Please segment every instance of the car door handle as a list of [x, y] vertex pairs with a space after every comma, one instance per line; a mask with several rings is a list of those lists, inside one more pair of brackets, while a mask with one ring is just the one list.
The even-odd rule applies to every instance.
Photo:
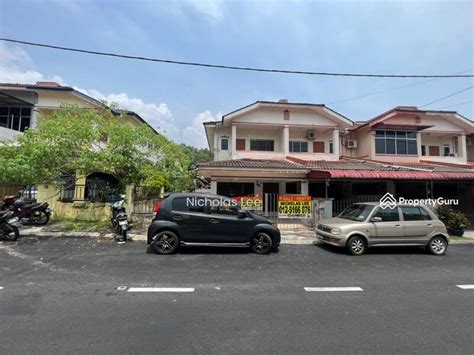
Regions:
[[174, 215], [172, 218], [175, 220], [182, 220], [183, 218], [183, 216], [179, 215]]
[[430, 227], [432, 226], [432, 223], [430, 223], [428, 224], [426, 225]]
[[401, 225], [400, 224], [396, 224], [395, 227], [401, 227]]
[[219, 220], [217, 219], [212, 218], [208, 221], [211, 223], [215, 224], [219, 223]]

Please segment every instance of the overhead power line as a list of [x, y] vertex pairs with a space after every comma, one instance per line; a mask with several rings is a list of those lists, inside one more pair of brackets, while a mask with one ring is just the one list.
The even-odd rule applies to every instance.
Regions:
[[472, 89], [474, 86], [470, 86], [468, 87], [463, 89], [449, 95], [438, 99], [428, 103], [421, 106], [419, 107], [422, 108], [430, 105], [454, 96], [466, 91]]
[[258, 72], [277, 73], [290, 74], [324, 76], [349, 77], [389, 78], [459, 78], [474, 77], [474, 75], [468, 75], [464, 74], [460, 75], [427, 75], [379, 74], [346, 73], [324, 72], [320, 72], [293, 70], [273, 69], [266, 68], [246, 67], [227, 65], [215, 64], [181, 61], [130, 55], [98, 51], [52, 45], [6, 38], [0, 38], [1, 41], [59, 50], [105, 56], [128, 59], [138, 60], [171, 64], [221, 69]]
[[464, 105], [471, 103], [474, 103], [474, 100], [470, 100], [472, 101], [467, 101], [451, 105], [438, 108], [436, 109], [439, 110], [446, 109], [448, 108]]
[[[327, 103], [328, 105], [340, 103], [350, 101], [356, 100], [384, 93], [395, 90], [397, 90], [413, 86], [419, 85], [430, 82], [439, 80], [442, 78], [433, 78], [431, 79], [413, 82], [408, 84], [405, 84], [400, 86], [392, 87], [382, 90], [375, 91], [373, 92], [360, 95], [346, 98], [334, 101], [329, 102]], [[467, 70], [455, 73], [453, 74], [461, 74], [473, 71], [474, 69], [470, 69], [468, 70]]]

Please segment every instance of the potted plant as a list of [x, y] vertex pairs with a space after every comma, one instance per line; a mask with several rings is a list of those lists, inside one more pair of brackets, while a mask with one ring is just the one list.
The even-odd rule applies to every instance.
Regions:
[[464, 229], [470, 225], [469, 221], [464, 214], [458, 211], [454, 210], [448, 206], [439, 206], [437, 209], [438, 216], [441, 221], [445, 224], [447, 228], [449, 233], [456, 236], [463, 236], [464, 232]]

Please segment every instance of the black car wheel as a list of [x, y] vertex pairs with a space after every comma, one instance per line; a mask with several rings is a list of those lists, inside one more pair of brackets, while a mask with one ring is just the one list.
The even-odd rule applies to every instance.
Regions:
[[153, 245], [155, 250], [158, 254], [166, 255], [174, 253], [178, 249], [179, 245], [179, 240], [178, 236], [174, 233], [169, 231], [165, 231], [158, 233], [154, 239]]
[[6, 240], [12, 241], [16, 241], [19, 237], [19, 229], [15, 226], [10, 225], [5, 223], [2, 227], [3, 233], [4, 236]]
[[364, 254], [366, 252], [367, 246], [366, 242], [364, 238], [359, 236], [354, 236], [349, 239], [347, 243], [346, 248], [349, 254], [356, 255], [356, 256]]
[[272, 248], [272, 241], [271, 237], [267, 234], [262, 232], [259, 232], [252, 237], [251, 242], [251, 250], [256, 253], [259, 254], [268, 254]]
[[427, 246], [430, 253], [437, 256], [444, 255], [446, 252], [448, 244], [447, 245], [446, 239], [442, 236], [435, 236], [429, 241], [428, 246]]
[[35, 211], [32, 216], [31, 218], [34, 224], [39, 225], [46, 225], [48, 222], [50, 217], [48, 216], [50, 215], [43, 211]]

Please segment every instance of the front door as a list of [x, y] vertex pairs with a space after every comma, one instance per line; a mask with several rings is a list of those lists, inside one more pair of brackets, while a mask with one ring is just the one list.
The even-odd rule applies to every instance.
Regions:
[[375, 245], [399, 244], [403, 244], [405, 239], [405, 235], [402, 223], [400, 220], [400, 215], [398, 207], [393, 208], [395, 209], [387, 208], [383, 209], [380, 206], [372, 217], [379, 217], [383, 220], [379, 222], [373, 222], [373, 232], [372, 244]]

